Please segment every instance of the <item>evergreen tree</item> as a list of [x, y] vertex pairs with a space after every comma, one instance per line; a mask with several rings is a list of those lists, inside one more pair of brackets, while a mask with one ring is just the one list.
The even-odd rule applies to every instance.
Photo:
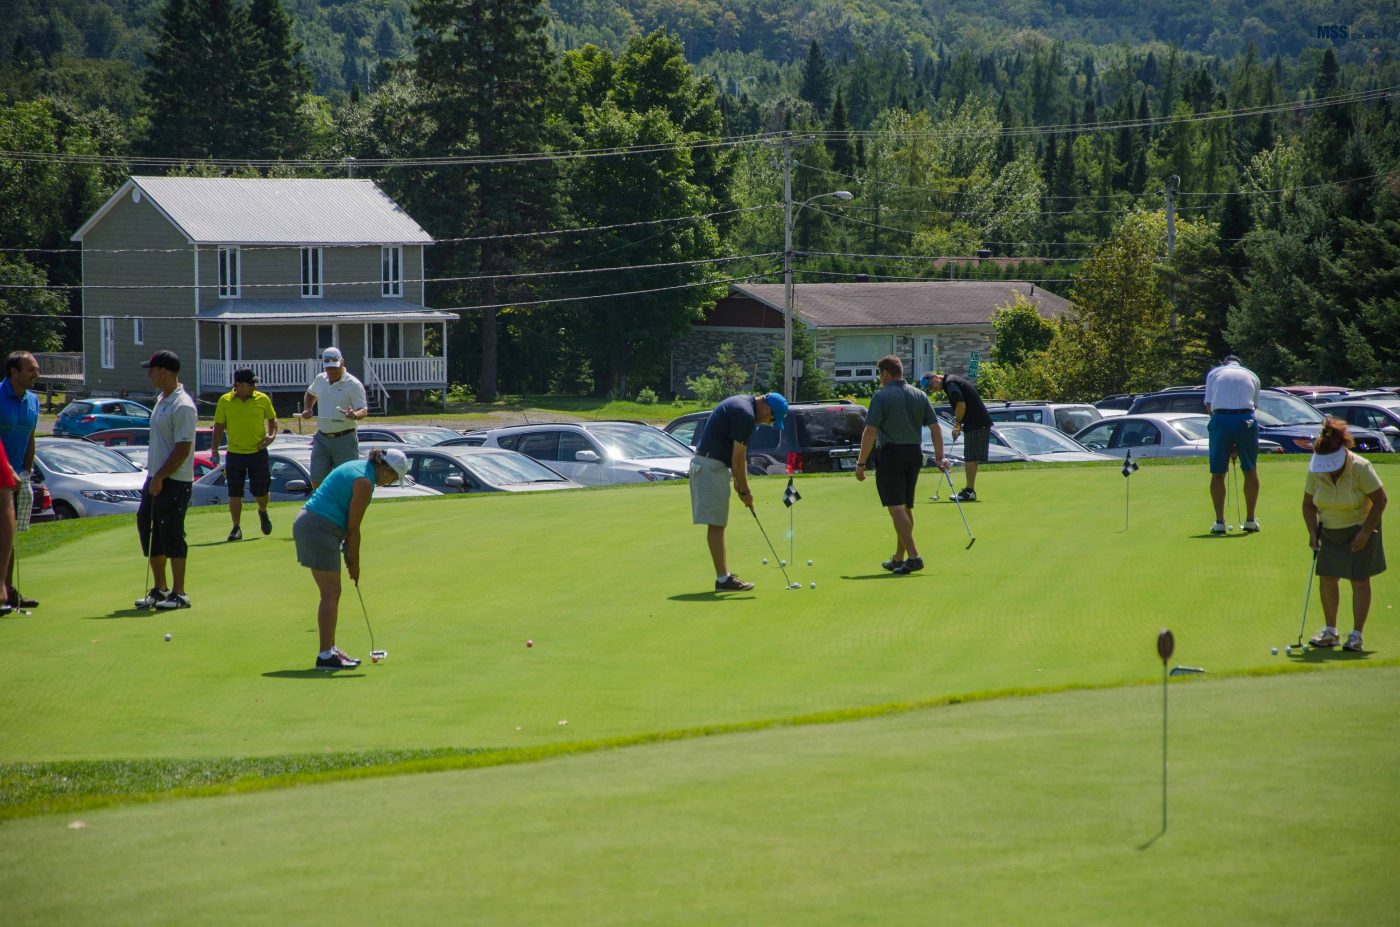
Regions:
[[850, 134], [850, 128], [841, 91], [838, 90], [826, 128], [827, 134], [825, 145], [830, 155], [833, 170], [844, 175], [853, 175], [856, 168], [854, 148]]
[[149, 103], [149, 127], [144, 148], [152, 155], [193, 159], [250, 157], [244, 147], [251, 114], [248, 109], [252, 88], [245, 53], [249, 46], [247, 20], [229, 0], [168, 0], [162, 11], [157, 33], [161, 40], [148, 56], [150, 66], [144, 84]]
[[823, 54], [819, 43], [814, 38], [809, 47], [808, 54], [801, 67], [801, 84], [798, 97], [812, 105], [818, 115], [824, 116], [831, 104], [832, 85], [833, 81], [830, 67]]
[[[516, 233], [542, 229], [557, 212], [557, 177], [550, 162], [509, 160], [512, 155], [551, 148], [548, 102], [557, 91], [557, 67], [544, 31], [548, 22], [541, 8], [531, 0], [416, 0], [412, 9], [415, 20], [415, 74], [424, 91], [418, 112], [432, 127], [425, 140], [425, 153], [482, 155], [501, 159], [467, 166], [448, 166], [422, 173], [412, 189], [418, 216], [438, 218], [437, 237], [481, 237], [476, 242], [458, 242], [430, 249], [438, 271], [484, 278], [448, 289], [448, 304], [494, 306], [529, 294], [523, 283], [492, 279], [528, 267], [539, 254], [539, 239], [509, 237]], [[493, 401], [497, 394], [497, 309], [484, 307], [479, 313], [480, 357], [478, 400]], [[457, 325], [458, 342], [470, 336], [472, 325]], [[460, 366], [466, 351], [454, 352]]]
[[256, 109], [257, 119], [251, 123], [248, 147], [256, 158], [296, 158], [305, 155], [311, 130], [309, 121], [302, 111], [302, 105], [310, 88], [310, 75], [299, 58], [303, 46], [292, 36], [292, 23], [279, 0], [252, 0], [247, 10], [249, 26], [245, 63], [249, 70], [252, 97], [248, 106]]

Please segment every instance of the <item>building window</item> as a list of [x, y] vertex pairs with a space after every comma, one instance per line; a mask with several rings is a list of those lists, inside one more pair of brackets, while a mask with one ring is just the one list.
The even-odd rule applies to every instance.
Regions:
[[876, 364], [880, 358], [892, 353], [893, 339], [892, 335], [841, 335], [835, 337], [835, 354], [834, 379], [838, 381], [867, 381], [876, 379]]
[[306, 298], [318, 298], [322, 296], [322, 249], [318, 247], [302, 247], [301, 252], [301, 297]]
[[133, 319], [133, 345], [144, 345], [144, 320], [139, 318]]
[[317, 351], [318, 355], [324, 349], [335, 345], [334, 325], [317, 325]]
[[401, 297], [403, 277], [402, 268], [402, 246], [382, 247], [382, 297]]
[[401, 323], [375, 323], [370, 326], [371, 339], [370, 348], [370, 356], [376, 358], [396, 358], [403, 357]]
[[115, 369], [115, 317], [101, 317], [101, 366], [106, 369]]
[[238, 246], [220, 246], [218, 250], [218, 290], [220, 298], [238, 298], [241, 294], [241, 271], [239, 250]]

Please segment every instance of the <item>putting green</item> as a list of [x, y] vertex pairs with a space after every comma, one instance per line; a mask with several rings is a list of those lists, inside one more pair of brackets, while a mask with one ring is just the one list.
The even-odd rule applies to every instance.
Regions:
[[1400, 863], [1400, 793], [1393, 785], [1400, 754], [1400, 725], [1394, 709], [1400, 670], [1388, 669], [1200, 682], [1171, 687], [1170, 827], [1152, 846], [1140, 850], [1160, 829], [1160, 689], [1135, 687], [964, 705], [847, 724], [791, 728], [615, 751], [522, 766], [352, 782], [242, 796], [114, 809], [74, 815], [7, 822], [0, 848], [6, 924], [373, 923], [588, 924], [1177, 924], [1182, 923], [1348, 925], [1393, 922], [1400, 893], [1387, 875]]
[[[44, 600], [36, 615], [0, 621], [8, 695], [0, 703], [0, 761], [257, 755], [410, 748], [535, 746], [980, 692], [1152, 681], [1160, 671], [1153, 646], [1158, 627], [1174, 629], [1180, 662], [1215, 672], [1280, 668], [1287, 658], [1268, 654], [1296, 636], [1309, 560], [1297, 512], [1304, 464], [1290, 461], [1265, 467], [1262, 535], [1204, 538], [1209, 519], [1202, 467], [1146, 465], [1133, 479], [1133, 525], [1123, 532], [1123, 480], [1115, 466], [983, 473], [979, 487], [986, 501], [965, 507], [979, 542], [969, 551], [955, 506], [920, 504], [916, 514], [928, 570], [912, 577], [891, 577], [878, 568], [892, 547], [888, 518], [876, 503], [874, 486], [848, 477], [802, 479], [793, 576], [818, 588], [787, 591], [757, 529], [737, 503], [729, 533], [732, 568], [760, 585], [753, 593], [716, 598], [702, 530], [690, 524], [686, 485], [650, 485], [613, 490], [376, 503], [366, 519], [363, 589], [387, 663], [333, 676], [313, 672], [315, 586], [295, 561], [288, 530], [295, 508], [277, 507], [275, 534], [226, 545], [227, 515], [211, 508], [190, 515], [190, 611], [150, 616], [130, 609], [144, 582], [134, 529], [127, 523], [24, 561], [25, 590]], [[1394, 571], [1377, 579], [1368, 655], [1312, 654], [1311, 662], [1389, 661], [1397, 585]], [[785, 547], [784, 480], [756, 482], [768, 535]], [[367, 657], [368, 642], [353, 591], [342, 601], [340, 644]], [[936, 484], [926, 475], [921, 498]]]

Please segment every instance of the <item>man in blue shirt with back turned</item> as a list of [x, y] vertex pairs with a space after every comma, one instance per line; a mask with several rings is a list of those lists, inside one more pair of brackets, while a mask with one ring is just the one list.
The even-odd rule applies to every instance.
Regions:
[[[39, 400], [33, 389], [40, 372], [36, 358], [28, 351], [13, 351], [5, 357], [5, 379], [0, 384], [0, 439], [15, 477], [16, 488], [13, 494], [16, 514], [16, 532], [28, 532], [33, 505], [32, 472], [35, 450], [35, 436], [39, 415]], [[5, 566], [6, 587], [10, 590], [9, 605], [14, 608], [32, 609], [38, 606], [38, 601], [22, 596], [16, 588], [13, 579], [16, 554], [12, 551]]]
[[753, 501], [747, 480], [747, 447], [756, 425], [770, 424], [781, 430], [789, 405], [780, 393], [772, 392], [760, 396], [740, 395], [722, 400], [701, 427], [689, 471], [693, 521], [707, 526], [707, 539], [716, 575], [715, 591], [747, 591], [754, 587], [728, 571], [724, 535], [728, 515], [731, 472], [735, 491], [745, 506], [753, 510]]

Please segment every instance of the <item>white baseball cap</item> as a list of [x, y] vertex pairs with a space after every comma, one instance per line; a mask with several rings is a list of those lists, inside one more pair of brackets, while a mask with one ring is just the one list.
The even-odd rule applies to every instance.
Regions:
[[407, 457], [402, 451], [395, 449], [389, 449], [384, 452], [383, 462], [390, 466], [398, 475], [401, 479], [406, 474], [409, 467], [409, 462]]
[[343, 356], [340, 350], [334, 347], [327, 347], [322, 352], [321, 356], [324, 368], [339, 367], [343, 365]]
[[1313, 453], [1309, 463], [1309, 472], [1319, 474], [1332, 473], [1338, 471], [1345, 465], [1346, 457], [1346, 448], [1339, 448], [1338, 450], [1327, 454]]

